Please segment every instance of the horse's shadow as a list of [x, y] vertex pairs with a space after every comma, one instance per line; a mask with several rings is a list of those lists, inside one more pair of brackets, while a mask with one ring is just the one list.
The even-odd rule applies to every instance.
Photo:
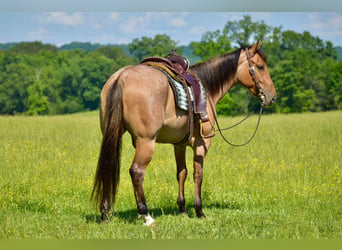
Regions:
[[[111, 217], [113, 217], [118, 218], [118, 219], [127, 223], [135, 223], [137, 220], [137, 210], [135, 209], [128, 209], [130, 210], [112, 212], [109, 216], [109, 222]], [[152, 217], [155, 218], [166, 215], [175, 216], [179, 215], [178, 209], [174, 207], [168, 207], [166, 208], [155, 208], [149, 209], [149, 212]], [[85, 217], [87, 223], [103, 223], [104, 221], [101, 215], [99, 214], [86, 214]]]
[[[126, 223], [130, 223], [131, 224], [136, 223], [137, 219], [137, 209], [128, 209], [130, 210], [112, 212], [109, 216], [109, 222], [111, 217], [114, 218], [114, 217]], [[172, 206], [165, 208], [155, 208], [149, 209], [149, 212], [153, 218], [157, 218], [161, 216], [179, 216], [180, 214], [178, 208]], [[204, 205], [204, 209], [237, 210], [242, 209], [241, 204], [223, 203], [215, 202]], [[99, 224], [104, 222], [100, 214], [86, 214], [85, 217], [87, 223], [97, 223]], [[196, 217], [196, 215], [193, 206], [189, 204], [186, 208], [188, 212], [187, 215], [190, 219]]]

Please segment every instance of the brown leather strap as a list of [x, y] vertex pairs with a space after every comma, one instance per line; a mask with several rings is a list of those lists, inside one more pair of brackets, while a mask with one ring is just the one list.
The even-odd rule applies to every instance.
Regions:
[[261, 87], [260, 88], [260, 84], [256, 76], [255, 72], [255, 68], [252, 64], [251, 59], [248, 48], [245, 48], [245, 51], [246, 53], [249, 66], [249, 72], [255, 84], [256, 94], [259, 95]]

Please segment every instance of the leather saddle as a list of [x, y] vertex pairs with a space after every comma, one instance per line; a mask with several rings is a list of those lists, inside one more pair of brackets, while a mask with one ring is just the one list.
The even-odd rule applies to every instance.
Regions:
[[[189, 69], [189, 63], [188, 59], [180, 55], [173, 51], [165, 57], [149, 57], [142, 60], [141, 64], [152, 66], [161, 69], [166, 72], [174, 79], [182, 83], [184, 88], [187, 92], [189, 103], [189, 107], [193, 107], [193, 112], [198, 115], [202, 122], [209, 121], [208, 115], [206, 109], [206, 92], [204, 87], [200, 81], [196, 74]], [[192, 93], [189, 93], [188, 87], [190, 88]], [[194, 101], [193, 106], [191, 101]]]

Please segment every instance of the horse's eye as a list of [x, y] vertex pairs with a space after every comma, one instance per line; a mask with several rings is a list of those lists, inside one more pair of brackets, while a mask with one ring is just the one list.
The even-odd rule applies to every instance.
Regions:
[[257, 65], [257, 68], [259, 71], [263, 71], [265, 69], [264, 65]]

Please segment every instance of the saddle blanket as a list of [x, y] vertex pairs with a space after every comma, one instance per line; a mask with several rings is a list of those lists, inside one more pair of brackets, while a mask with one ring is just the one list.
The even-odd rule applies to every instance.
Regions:
[[[178, 108], [185, 111], [188, 111], [189, 107], [188, 106], [187, 94], [181, 82], [177, 81], [172, 77], [164, 70], [162, 69], [158, 69], [161, 71], [168, 77], [170, 85], [173, 90], [175, 98], [175, 101]], [[194, 106], [194, 91], [191, 86], [188, 86], [188, 88], [192, 105]], [[200, 88], [200, 92], [202, 96], [202, 97], [205, 101], [205, 90], [201, 82], [199, 81], [198, 83]], [[193, 107], [190, 108], [193, 109]]]

